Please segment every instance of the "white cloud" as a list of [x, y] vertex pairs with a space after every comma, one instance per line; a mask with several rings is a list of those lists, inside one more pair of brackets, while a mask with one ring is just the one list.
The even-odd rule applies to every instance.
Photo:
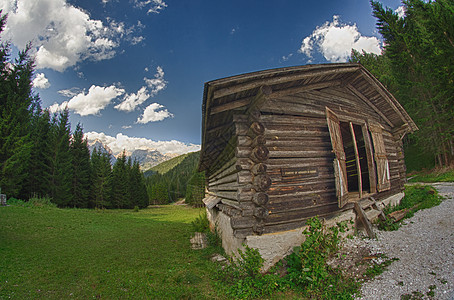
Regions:
[[147, 89], [144, 85], [137, 93], [133, 93], [129, 94], [126, 96], [124, 101], [114, 107], [116, 109], [120, 111], [124, 111], [129, 112], [134, 111], [138, 105], [140, 105], [147, 100], [150, 96], [147, 91]]
[[46, 89], [50, 87], [50, 84], [48, 79], [46, 78], [44, 73], [38, 73], [32, 83], [35, 88], [44, 89]]
[[164, 1], [160, 0], [135, 0], [136, 7], [142, 8], [147, 7], [148, 7], [148, 9], [147, 14], [154, 13], [159, 14], [161, 10], [162, 10], [167, 7], [167, 5]]
[[304, 54], [310, 58], [311, 60], [313, 51], [319, 51], [329, 62], [346, 62], [351, 54], [351, 50], [354, 49], [359, 51], [364, 50], [371, 53], [380, 54], [381, 52], [380, 41], [375, 37], [370, 37], [362, 36], [357, 27], [356, 24], [350, 25], [339, 23], [339, 16], [333, 16], [333, 21], [329, 22], [317, 27], [310, 36], [305, 37], [302, 42], [299, 52]]
[[[148, 99], [155, 96], [158, 92], [166, 88], [167, 83], [164, 79], [164, 72], [162, 68], [158, 66], [157, 69], [157, 73], [155, 74], [153, 79], [144, 78], [145, 83], [146, 81], [147, 86], [143, 86], [137, 93], [132, 93], [125, 96], [124, 101], [114, 107], [116, 110], [130, 112], [135, 110], [138, 106], [142, 104]], [[150, 90], [148, 92], [147, 85]], [[149, 69], [145, 68], [147, 70]]]
[[146, 138], [130, 137], [121, 133], [117, 133], [116, 137], [109, 136], [103, 133], [93, 132], [86, 133], [86, 137], [90, 140], [98, 139], [106, 145], [116, 154], [117, 154], [124, 150], [129, 151], [133, 151], [137, 149], [155, 149], [162, 153], [171, 153], [182, 154], [186, 153], [200, 150], [200, 145], [192, 144], [188, 144], [178, 141], [174, 140], [168, 141], [154, 141]]
[[155, 95], [160, 91], [165, 89], [166, 87], [168, 82], [164, 80], [164, 72], [162, 68], [163, 67], [158, 66], [157, 69], [157, 73], [153, 76], [156, 78], [150, 79], [149, 79], [145, 77], [144, 80], [150, 89], [150, 94], [152, 98]]
[[69, 89], [59, 90], [58, 93], [63, 96], [69, 98], [71, 98], [81, 93], [81, 89], [77, 88], [73, 88]]
[[118, 23], [110, 20], [104, 25], [102, 21], [91, 19], [86, 12], [69, 4], [64, 0], [19, 0], [15, 1], [1, 0], [0, 7], [4, 13], [8, 13], [8, 17], [5, 32], [6, 37], [10, 39], [12, 43], [20, 48], [24, 48], [30, 40], [35, 47], [37, 69], [46, 68], [62, 71], [75, 65], [80, 61], [88, 59], [101, 60], [112, 58], [115, 54], [121, 38], [126, 37], [127, 33], [123, 23]]
[[60, 105], [56, 103], [49, 107], [49, 111], [53, 112], [64, 109], [66, 106], [71, 110], [82, 116], [93, 115], [97, 114], [103, 109], [110, 104], [112, 100], [121, 95], [124, 94], [125, 91], [112, 85], [108, 87], [103, 87], [92, 85], [86, 95], [84, 91], [76, 95], [68, 101], [65, 101]]
[[293, 55], [293, 53], [291, 53], [286, 56], [282, 56], [282, 61], [286, 61], [290, 59]]
[[145, 124], [150, 122], [154, 122], [164, 120], [164, 119], [169, 117], [173, 117], [173, 113], [172, 115], [167, 109], [164, 109], [164, 106], [160, 104], [156, 103], [153, 103], [148, 106], [145, 109], [142, 115], [137, 119], [137, 123]]
[[130, 125], [125, 125], [121, 127], [123, 128], [121, 129], [129, 129], [133, 127]]
[[404, 6], [400, 6], [395, 10], [395, 14], [396, 12], [399, 18], [404, 18], [405, 16], [406, 11]]

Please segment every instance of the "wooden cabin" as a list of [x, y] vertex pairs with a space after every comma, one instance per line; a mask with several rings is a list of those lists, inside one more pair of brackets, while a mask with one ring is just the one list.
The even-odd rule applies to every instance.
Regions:
[[[371, 203], [371, 212], [384, 201], [398, 195], [400, 200], [406, 179], [402, 140], [405, 134], [417, 130], [417, 126], [397, 101], [374, 76], [359, 64], [343, 63], [338, 64], [308, 65], [268, 70], [240, 75], [207, 82], [204, 88], [203, 104], [202, 145], [199, 170], [206, 172], [207, 184], [207, 196], [204, 200], [210, 220], [221, 231], [224, 248], [230, 253], [243, 244], [262, 237], [265, 244], [273, 243], [281, 238], [278, 233], [287, 233], [304, 227], [307, 219], [316, 215], [328, 219], [350, 212], [357, 214]], [[261, 252], [268, 252], [263, 244]], [[295, 243], [287, 240], [288, 247]]]

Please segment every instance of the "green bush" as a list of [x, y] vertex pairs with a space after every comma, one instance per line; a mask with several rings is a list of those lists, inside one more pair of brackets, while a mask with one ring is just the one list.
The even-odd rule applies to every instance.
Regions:
[[307, 237], [300, 247], [296, 247], [293, 253], [285, 259], [288, 266], [287, 273], [287, 279], [291, 286], [301, 292], [304, 297], [327, 299], [352, 299], [352, 295], [357, 292], [360, 284], [344, 276], [341, 270], [333, 268], [327, 265], [327, 260], [338, 251], [341, 239], [338, 233], [346, 231], [346, 223], [340, 223], [328, 229], [316, 216], [307, 221], [308, 228], [303, 233]]
[[206, 233], [210, 231], [209, 224], [209, 220], [208, 220], [206, 211], [201, 212], [199, 215], [195, 220], [191, 222], [192, 227], [194, 232], [199, 232]]
[[270, 295], [279, 290], [284, 288], [283, 280], [273, 270], [265, 274], [260, 273], [263, 266], [264, 260], [257, 249], [250, 248], [246, 245], [244, 252], [240, 249], [238, 249], [238, 257], [229, 257], [229, 263], [222, 273], [222, 280], [229, 283], [226, 293], [231, 297], [238, 299], [251, 299], [262, 298]]
[[47, 197], [35, 197], [37, 196], [30, 198], [28, 202], [27, 201], [28, 205], [26, 206], [37, 207], [57, 207], [57, 205], [51, 201], [51, 198]]
[[16, 206], [31, 207], [57, 207], [56, 204], [51, 201], [51, 198], [47, 197], [39, 197], [35, 196], [31, 198], [30, 197], [29, 201], [25, 201], [18, 199], [14, 198], [10, 198], [7, 200], [7, 204], [10, 205]]

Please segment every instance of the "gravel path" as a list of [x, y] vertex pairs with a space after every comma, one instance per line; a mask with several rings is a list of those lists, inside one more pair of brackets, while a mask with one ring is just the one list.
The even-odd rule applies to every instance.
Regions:
[[[362, 287], [362, 299], [401, 299], [401, 295], [411, 295], [420, 297], [411, 299], [442, 299], [454, 300], [454, 183], [434, 183], [433, 185], [445, 199], [439, 206], [419, 211], [411, 218], [406, 220], [406, 224], [397, 231], [386, 232], [377, 230], [377, 240], [362, 239], [355, 239], [352, 243], [362, 243], [370, 249], [372, 253], [384, 253], [389, 258], [398, 258], [399, 260], [393, 262], [384, 273], [365, 283]], [[431, 298], [426, 294], [432, 289], [435, 295]]]

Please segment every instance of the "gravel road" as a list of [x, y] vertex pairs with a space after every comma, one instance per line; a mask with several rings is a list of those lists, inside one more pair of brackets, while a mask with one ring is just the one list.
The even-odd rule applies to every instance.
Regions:
[[[377, 240], [362, 240], [358, 239], [353, 243], [362, 243], [370, 249], [372, 253], [384, 253], [389, 258], [398, 258], [399, 260], [393, 262], [385, 272], [363, 285], [361, 290], [363, 299], [401, 299], [402, 295], [412, 295], [416, 299], [442, 299], [454, 300], [454, 183], [436, 183], [432, 184], [445, 199], [439, 206], [419, 211], [411, 218], [406, 220], [405, 224], [397, 231], [386, 232], [376, 230]], [[429, 297], [431, 289], [434, 296]]]

